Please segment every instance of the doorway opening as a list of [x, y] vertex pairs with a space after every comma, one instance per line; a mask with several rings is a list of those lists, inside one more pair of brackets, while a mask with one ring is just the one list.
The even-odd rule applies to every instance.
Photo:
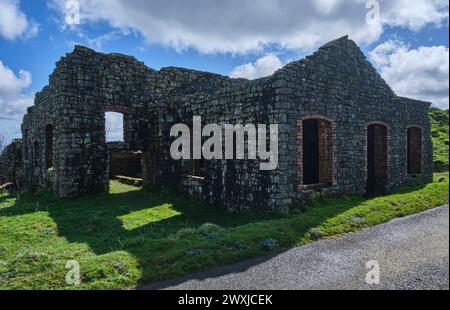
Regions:
[[387, 136], [388, 130], [386, 126], [381, 124], [368, 125], [367, 132], [367, 170], [366, 193], [369, 196], [381, 195], [386, 193], [386, 188], [388, 177], [388, 159], [387, 148], [388, 140]]
[[126, 115], [115, 112], [105, 112], [105, 140], [107, 145], [108, 159], [109, 179], [116, 179], [120, 180], [124, 178], [142, 179], [142, 152], [131, 150], [124, 137], [124, 124]]
[[333, 145], [332, 122], [322, 119], [308, 119], [303, 121], [302, 125], [303, 133], [303, 185], [312, 185], [331, 186], [333, 182]]

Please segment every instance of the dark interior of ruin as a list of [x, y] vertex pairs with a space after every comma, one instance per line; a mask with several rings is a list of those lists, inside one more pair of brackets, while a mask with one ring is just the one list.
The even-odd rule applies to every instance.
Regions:
[[329, 186], [332, 182], [332, 144], [331, 123], [324, 120], [314, 119], [308, 119], [303, 121], [303, 184], [306, 185]]
[[319, 183], [319, 148], [318, 125], [318, 121], [313, 119], [314, 120], [305, 120], [303, 123], [303, 169], [304, 173], [303, 178], [303, 183], [307, 185], [308, 184], [314, 184]]
[[109, 158], [109, 178], [112, 179], [118, 176], [122, 176], [134, 178], [142, 178], [142, 167], [141, 163], [142, 157], [142, 152], [135, 152], [129, 151], [124, 143], [116, 142], [108, 142]]

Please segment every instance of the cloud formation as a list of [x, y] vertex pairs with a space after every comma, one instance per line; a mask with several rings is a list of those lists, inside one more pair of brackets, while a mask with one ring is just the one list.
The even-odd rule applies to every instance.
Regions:
[[449, 49], [444, 46], [434, 46], [430, 47], [422, 46], [412, 50], [408, 45], [400, 41], [389, 40], [375, 48], [369, 55], [370, 59], [378, 68], [382, 76], [391, 86], [398, 95], [432, 102], [434, 106], [448, 109], [449, 105]]
[[24, 92], [32, 83], [32, 78], [31, 73], [25, 70], [20, 70], [18, 76], [0, 60], [0, 120], [2, 125], [1, 134], [5, 135], [8, 141], [15, 137], [20, 137], [20, 130], [21, 118], [25, 113], [27, 107], [32, 105], [34, 96], [33, 94], [28, 94]]
[[14, 40], [20, 37], [24, 38], [28, 38], [33, 37], [37, 34], [39, 27], [35, 22], [28, 20], [25, 14], [20, 10], [19, 6], [19, 2], [15, 0], [0, 0], [0, 36], [8, 40]]
[[[202, 0], [174, 0], [170, 1], [156, 0], [149, 1], [139, 0], [79, 0], [81, 11], [81, 22], [106, 22], [117, 29], [130, 29], [138, 32], [150, 42], [172, 47], [178, 50], [192, 48], [204, 53], [245, 53], [263, 50], [265, 46], [275, 44], [283, 48], [309, 50], [324, 42], [346, 34], [359, 43], [371, 43], [380, 38], [384, 26], [397, 26], [418, 30], [427, 25], [440, 25], [448, 23], [448, 2], [444, 0], [417, 0], [413, 1], [401, 0], [396, 1], [379, 0], [381, 14], [379, 19], [380, 23], [370, 24], [365, 21], [370, 8], [365, 8], [368, 1], [358, 0], [235, 0], [220, 1]], [[64, 15], [65, 9], [65, 0], [51, 0], [52, 5]]]
[[231, 73], [230, 72], [230, 77], [235, 78], [245, 78], [250, 80], [271, 75], [277, 70], [283, 66], [282, 62], [275, 54], [270, 54], [258, 59], [255, 63], [249, 63], [241, 65], [233, 69]]

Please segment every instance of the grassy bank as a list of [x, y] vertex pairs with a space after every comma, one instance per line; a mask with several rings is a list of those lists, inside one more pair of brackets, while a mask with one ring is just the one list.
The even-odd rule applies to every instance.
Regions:
[[434, 166], [436, 170], [444, 171], [448, 171], [449, 167], [449, 110], [441, 110], [437, 108], [431, 108], [429, 114], [432, 127], [432, 135], [434, 158]]
[[[113, 182], [110, 194], [72, 200], [61, 200], [45, 192], [23, 196], [19, 202], [14, 196], [0, 195], [0, 289], [121, 289], [134, 287], [142, 283], [174, 277], [259, 255], [277, 252], [318, 239], [357, 230], [448, 203], [448, 175], [440, 174], [447, 179], [443, 183], [417, 184], [402, 188], [390, 196], [368, 199], [360, 197], [349, 197], [320, 201], [307, 206], [306, 210], [287, 217], [277, 216], [257, 216], [227, 213], [172, 194], [153, 194], [141, 189]], [[65, 276], [68, 271], [65, 267], [68, 260], [77, 260], [81, 268], [82, 283], [78, 287], [65, 284]]]

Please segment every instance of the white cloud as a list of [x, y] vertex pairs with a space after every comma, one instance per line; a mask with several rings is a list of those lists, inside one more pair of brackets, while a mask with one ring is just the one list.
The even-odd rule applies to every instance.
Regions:
[[390, 40], [376, 47], [369, 55], [374, 64], [378, 67], [382, 76], [392, 87], [399, 95], [432, 102], [434, 106], [445, 108], [449, 108], [449, 48], [442, 46], [435, 46], [429, 47], [421, 46], [416, 49], [412, 49], [403, 42]]
[[123, 34], [117, 31], [112, 31], [99, 36], [94, 38], [87, 38], [87, 45], [92, 48], [98, 51], [101, 51], [103, 47], [103, 44], [109, 42], [114, 41], [120, 38]]
[[39, 25], [33, 21], [29, 21], [24, 13], [20, 10], [19, 6], [19, 2], [16, 0], [0, 0], [0, 36], [1, 36], [9, 40], [13, 40], [20, 37], [27, 38], [36, 36], [39, 29]]
[[13, 138], [20, 137], [20, 130], [21, 118], [25, 114], [27, 106], [32, 106], [34, 95], [23, 92], [31, 85], [32, 79], [31, 73], [24, 70], [20, 70], [18, 76], [0, 60], [0, 121], [2, 134], [6, 136], [7, 141], [9, 141]]
[[31, 85], [32, 80], [31, 73], [27, 71], [23, 70], [19, 70], [19, 76], [16, 76], [14, 72], [3, 64], [3, 63], [0, 59], [0, 95], [3, 96], [15, 95], [22, 89], [27, 87]]
[[[371, 43], [378, 40], [383, 31], [383, 26], [398, 26], [417, 30], [429, 24], [438, 25], [448, 22], [448, 0], [425, 0], [405, 1], [379, 0], [381, 12], [381, 24], [369, 25], [366, 21], [367, 10], [365, 0], [335, 0], [331, 1], [319, 0], [232, 0], [222, 1], [200, 0], [158, 0], [147, 1], [141, 0], [79, 0], [81, 11], [81, 22], [108, 22], [112, 27], [120, 29], [131, 29], [140, 33], [150, 42], [172, 47], [178, 50], [193, 48], [204, 53], [245, 53], [263, 50], [268, 44], [276, 44], [285, 48], [309, 50], [324, 42], [346, 34], [359, 43]], [[49, 0], [52, 7], [56, 7], [63, 15], [65, 11], [64, 0]]]
[[282, 62], [275, 54], [270, 54], [258, 59], [255, 63], [249, 63], [241, 65], [233, 69], [231, 73], [230, 72], [230, 77], [235, 78], [239, 78], [254, 79], [271, 75], [277, 70], [283, 66]]
[[415, 31], [419, 30], [427, 24], [433, 24], [437, 26], [441, 26], [446, 22], [448, 23], [448, 16], [449, 4], [447, 0], [421, 0], [419, 1], [403, 0], [390, 1], [397, 3], [391, 7], [393, 8], [385, 10], [382, 4], [381, 9], [382, 13], [381, 18], [384, 23], [393, 26], [406, 27]]
[[[77, 36], [76, 40], [65, 40], [65, 44], [70, 48], [73, 48], [74, 45], [83, 45], [96, 50], [100, 52], [103, 50], [103, 46], [107, 43], [113, 42], [127, 36], [134, 35], [136, 34], [126, 29], [114, 30], [93, 37], [89, 35], [87, 31], [81, 27], [75, 27], [73, 26], [69, 28], [60, 27], [62, 32], [68, 29]], [[53, 38], [53, 44], [57, 44], [60, 42], [55, 42]]]

